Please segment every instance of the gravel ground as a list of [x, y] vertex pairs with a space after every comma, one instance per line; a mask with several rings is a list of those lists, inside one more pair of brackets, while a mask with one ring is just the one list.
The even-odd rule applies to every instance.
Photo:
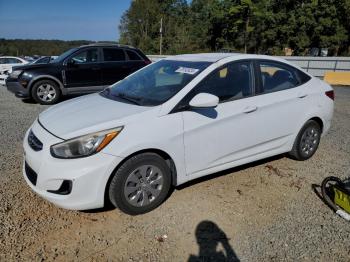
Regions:
[[123, 214], [117, 210], [99, 210], [88, 212], [69, 211], [58, 208], [35, 195], [25, 183], [21, 175], [22, 152], [22, 139], [26, 130], [45, 106], [24, 102], [14, 97], [4, 87], [0, 88], [0, 261], [159, 261], [197, 261], [199, 255], [211, 256], [211, 260], [219, 260], [229, 255], [229, 261], [239, 260], [244, 261], [350, 261], [350, 230], [349, 223], [337, 216], [321, 202], [312, 189], [312, 184], [320, 184], [323, 178], [330, 175], [336, 175], [342, 178], [350, 176], [350, 88], [337, 87], [335, 115], [332, 127], [328, 135], [323, 138], [318, 151], [313, 158], [305, 162], [297, 162], [283, 156], [276, 157], [216, 174], [188, 184], [175, 190], [167, 201], [153, 212], [140, 216], [133, 217]]

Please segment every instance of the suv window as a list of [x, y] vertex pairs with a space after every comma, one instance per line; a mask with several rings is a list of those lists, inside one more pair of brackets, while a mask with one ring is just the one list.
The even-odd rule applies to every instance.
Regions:
[[74, 63], [78, 64], [91, 63], [98, 62], [98, 50], [96, 49], [89, 49], [78, 53], [71, 58], [70, 57], [70, 61], [74, 61]]
[[125, 61], [125, 54], [123, 50], [122, 49], [114, 48], [103, 48], [104, 61]]
[[138, 61], [142, 60], [139, 55], [134, 52], [135, 51], [126, 50], [127, 54], [129, 58], [129, 60], [136, 60], [134, 61], [138, 60]]
[[300, 84], [295, 74], [295, 70], [287, 65], [282, 65], [278, 63], [270, 62], [261, 62], [259, 63], [261, 75], [262, 93], [267, 93], [279, 91], [292, 88]]
[[0, 64], [7, 64], [7, 59], [5, 58], [0, 58]]
[[242, 62], [235, 62], [225, 65], [218, 69], [213, 72], [198, 84], [190, 93], [187, 103], [198, 93], [207, 93], [215, 95], [219, 97], [219, 101], [224, 102], [229, 100], [238, 99], [252, 95], [253, 77], [251, 67], [251, 63], [247, 61]]

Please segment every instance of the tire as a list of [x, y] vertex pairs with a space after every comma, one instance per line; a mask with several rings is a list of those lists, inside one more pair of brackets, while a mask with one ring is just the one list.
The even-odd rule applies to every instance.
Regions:
[[315, 121], [313, 120], [308, 120], [299, 132], [297, 136], [292, 149], [289, 153], [290, 156], [294, 159], [299, 161], [303, 161], [308, 159], [312, 157], [317, 150], [320, 141], [321, 133], [321, 128], [319, 124]]
[[42, 80], [35, 83], [31, 91], [32, 96], [35, 101], [43, 105], [50, 105], [54, 104], [59, 100], [61, 96], [61, 92], [59, 87], [57, 83], [51, 80]]
[[108, 191], [109, 195], [109, 199], [112, 204], [123, 212], [132, 215], [136, 215], [146, 213], [156, 208], [165, 200], [169, 193], [171, 185], [171, 172], [169, 167], [163, 158], [154, 153], [143, 153], [132, 157], [121, 165], [114, 174], [111, 180]]

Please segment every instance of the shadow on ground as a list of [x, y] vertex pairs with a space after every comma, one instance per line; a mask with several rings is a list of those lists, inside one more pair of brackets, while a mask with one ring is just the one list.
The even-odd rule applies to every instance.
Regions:
[[194, 262], [217, 261], [229, 261], [236, 262], [240, 261], [230, 244], [225, 232], [220, 229], [217, 224], [211, 221], [205, 220], [199, 223], [196, 228], [195, 232], [196, 238], [199, 248], [199, 255], [190, 255], [188, 262]]

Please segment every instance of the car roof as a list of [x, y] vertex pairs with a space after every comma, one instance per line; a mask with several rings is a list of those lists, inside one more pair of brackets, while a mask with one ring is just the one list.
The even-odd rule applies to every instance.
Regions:
[[0, 56], [0, 58], [11, 58], [24, 59], [19, 57], [14, 56]]
[[289, 64], [290, 64], [287, 60], [276, 57], [264, 55], [249, 54], [239, 53], [200, 53], [196, 54], [187, 54], [171, 56], [164, 58], [167, 60], [181, 61], [204, 62], [217, 62], [226, 58], [241, 59], [261, 59], [275, 61], [283, 62]]
[[98, 43], [93, 43], [85, 45], [80, 46], [80, 48], [85, 47], [117, 47], [124, 48], [135, 49], [137, 48], [127, 45], [125, 45], [117, 43], [110, 43], [96, 42]]
[[199, 53], [197, 54], [187, 54], [172, 56], [166, 58], [167, 60], [184, 61], [203, 62], [215, 62], [228, 57], [238, 55], [238, 53]]

